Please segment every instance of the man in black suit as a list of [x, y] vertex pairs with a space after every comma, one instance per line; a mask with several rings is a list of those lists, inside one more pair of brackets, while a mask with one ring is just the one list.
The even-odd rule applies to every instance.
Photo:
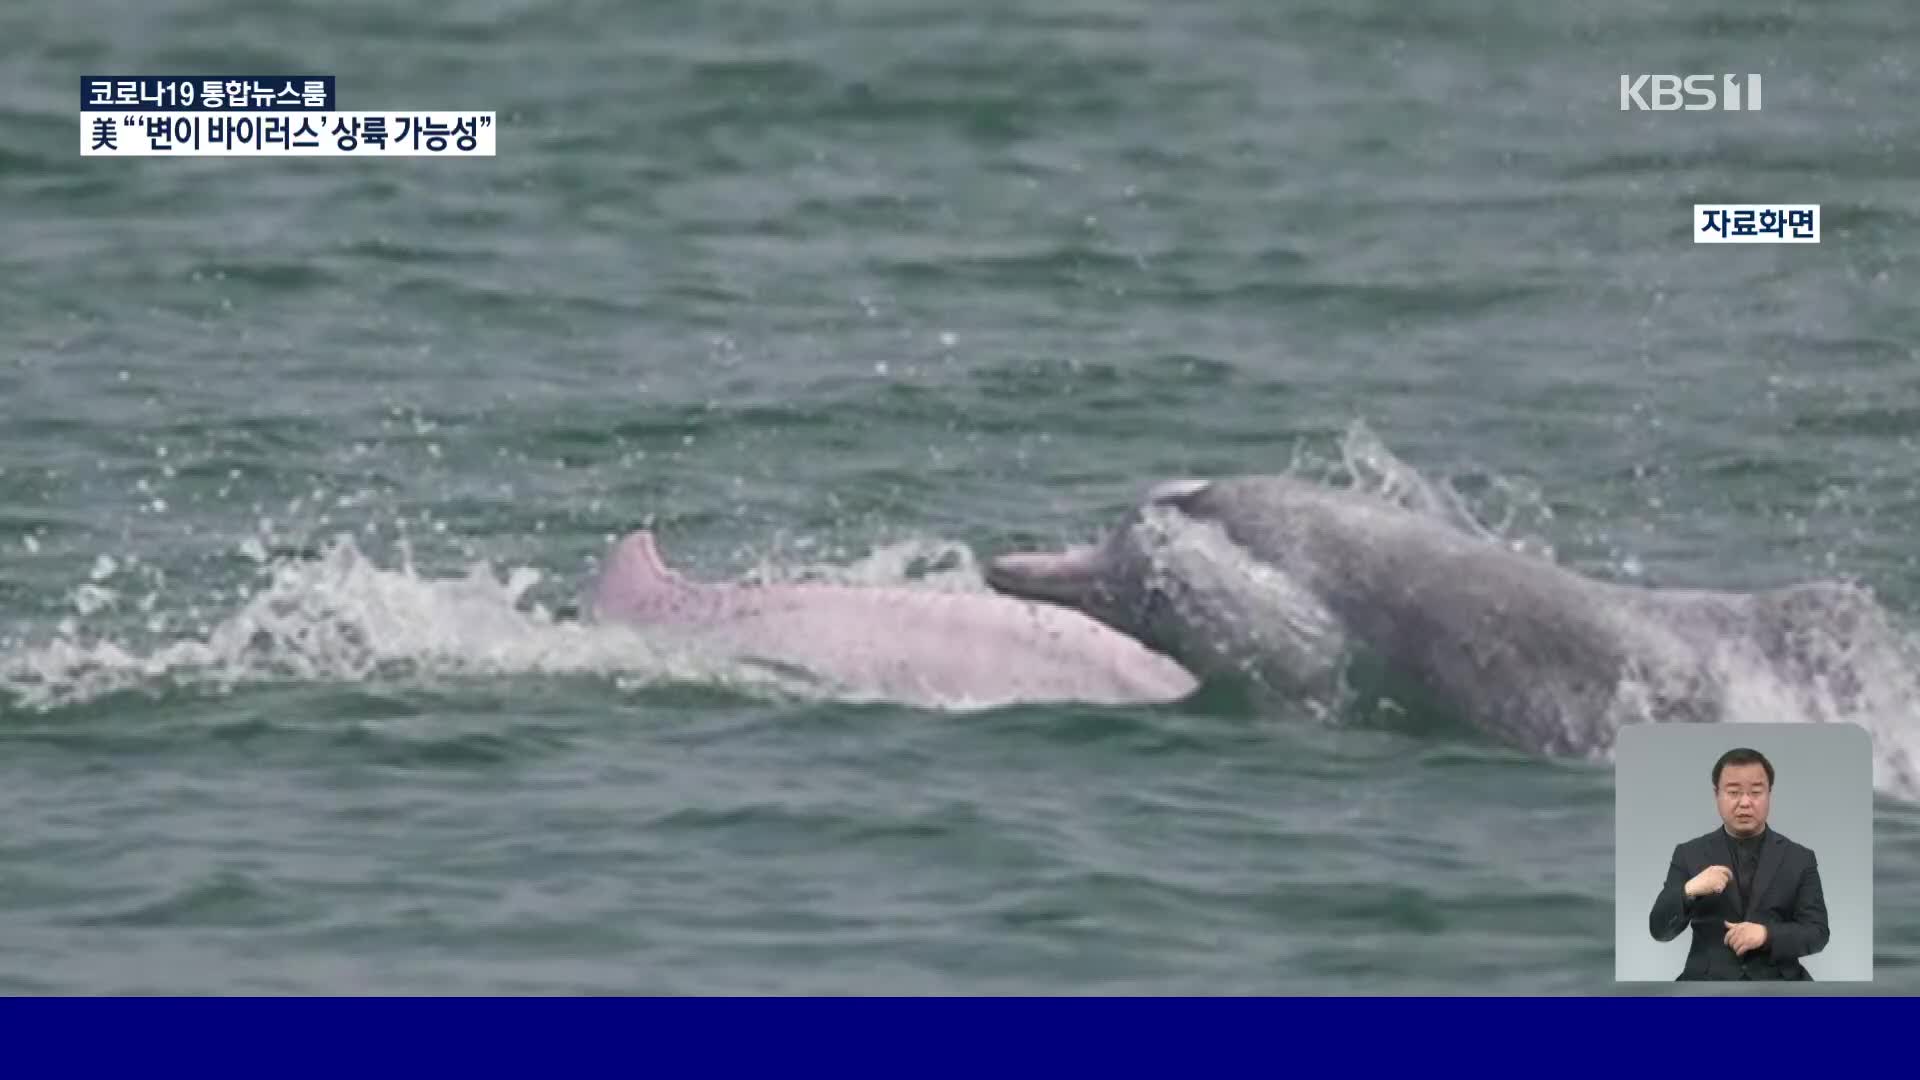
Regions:
[[1829, 940], [1829, 927], [1814, 852], [1767, 827], [1775, 769], [1760, 752], [1740, 747], [1723, 754], [1713, 767], [1713, 786], [1723, 827], [1676, 845], [1665, 883], [1652, 906], [1649, 929], [1656, 941], [1670, 941], [1691, 925], [1692, 937], [1686, 962], [1677, 980], [1812, 980], [1799, 959], [1821, 951]]

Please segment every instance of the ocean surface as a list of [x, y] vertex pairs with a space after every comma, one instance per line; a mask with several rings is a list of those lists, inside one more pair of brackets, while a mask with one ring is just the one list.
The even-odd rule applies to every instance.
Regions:
[[[1035, 993], [1613, 993], [1614, 775], [1607, 761], [1546, 760], [1463, 731], [1343, 725], [1210, 702], [1143, 708], [920, 709], [789, 693], [734, 669], [669, 660], [577, 615], [580, 586], [619, 533], [647, 523], [687, 574], [975, 589], [992, 553], [1091, 537], [1163, 478], [1236, 472], [1409, 473], [1458, 494], [1499, 537], [1602, 580], [1740, 590], [1828, 578], [1867, 585], [1908, 636], [1920, 621], [1920, 112], [1920, 7], [1906, 0], [1846, 3], [1301, 0], [895, 0], [390, 4], [370, 0], [17, 0], [0, 8], [0, 990], [9, 993]], [[80, 158], [76, 126], [81, 75], [333, 73], [343, 109], [496, 110], [499, 153], [490, 159]], [[1876, 989], [1920, 990], [1920, 798], [1875, 795]], [[1763, 112], [1620, 112], [1618, 76], [1638, 72], [1762, 73]], [[1820, 203], [1819, 245], [1693, 245], [1692, 203]], [[1920, 751], [1920, 694], [1897, 667], [1876, 686], [1881, 744]]]

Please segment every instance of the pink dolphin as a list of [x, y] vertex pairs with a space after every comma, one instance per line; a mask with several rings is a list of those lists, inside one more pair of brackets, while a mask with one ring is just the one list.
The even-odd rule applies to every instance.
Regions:
[[651, 533], [638, 530], [619, 541], [607, 558], [590, 597], [592, 614], [601, 619], [666, 629], [726, 655], [798, 670], [852, 694], [916, 705], [951, 708], [982, 708], [1024, 703], [1152, 704], [1183, 699], [1198, 683], [1181, 665], [1086, 615], [1064, 607], [994, 594], [809, 583], [770, 585], [701, 583], [687, 580], [665, 565]]

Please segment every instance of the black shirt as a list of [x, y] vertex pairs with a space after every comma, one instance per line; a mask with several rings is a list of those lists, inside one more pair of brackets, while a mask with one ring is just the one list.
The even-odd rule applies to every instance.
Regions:
[[1732, 868], [1741, 899], [1746, 907], [1751, 908], [1754, 900], [1752, 893], [1753, 882], [1761, 847], [1765, 838], [1764, 828], [1760, 833], [1747, 837], [1735, 837], [1729, 832], [1726, 837], [1733, 851], [1734, 860]]

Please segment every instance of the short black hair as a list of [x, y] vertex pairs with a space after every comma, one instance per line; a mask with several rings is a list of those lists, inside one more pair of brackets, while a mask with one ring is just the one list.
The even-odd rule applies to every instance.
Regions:
[[1760, 764], [1765, 769], [1770, 789], [1775, 783], [1775, 769], [1765, 755], [1751, 748], [1740, 747], [1728, 751], [1721, 755], [1713, 766], [1712, 775], [1713, 787], [1717, 790], [1722, 771], [1728, 765]]

